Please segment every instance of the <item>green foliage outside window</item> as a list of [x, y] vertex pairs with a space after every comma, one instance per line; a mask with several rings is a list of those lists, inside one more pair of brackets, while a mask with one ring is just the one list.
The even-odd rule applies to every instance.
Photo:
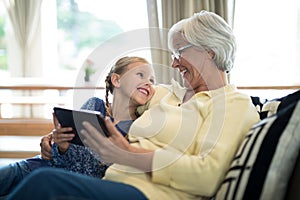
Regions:
[[[123, 32], [120, 26], [113, 21], [107, 20], [103, 20], [99, 19], [92, 14], [88, 12], [82, 12], [78, 9], [78, 5], [75, 0], [57, 0], [57, 23], [58, 29], [64, 33], [65, 40], [73, 43], [76, 48], [76, 52], [73, 52], [74, 59], [81, 50], [87, 48], [93, 49], [103, 42], [115, 35]], [[65, 62], [64, 68], [69, 68]]]
[[7, 62], [6, 50], [5, 37], [5, 20], [4, 16], [0, 16], [0, 70], [6, 70], [8, 69]]
[[[123, 32], [122, 28], [114, 21], [106, 20], [102, 20], [98, 18], [92, 14], [88, 12], [81, 12], [78, 8], [77, 1], [85, 1], [83, 0], [56, 0], [57, 8], [57, 23], [58, 31], [63, 33], [63, 41], [66, 42], [72, 43], [75, 48], [75, 51], [71, 53], [73, 57], [71, 58], [64, 58], [64, 60], [73, 60], [79, 55], [79, 52], [85, 49], [93, 49], [103, 42], [116, 35]], [[0, 70], [8, 70], [7, 59], [7, 55], [5, 37], [5, 19], [4, 15], [0, 15]], [[66, 68], [75, 68], [67, 62], [61, 63], [61, 67]], [[64, 45], [63, 43], [59, 45]]]

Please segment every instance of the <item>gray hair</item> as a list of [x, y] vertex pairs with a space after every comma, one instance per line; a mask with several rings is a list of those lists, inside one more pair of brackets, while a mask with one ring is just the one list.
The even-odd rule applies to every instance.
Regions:
[[235, 37], [231, 28], [226, 22], [225, 20], [218, 15], [212, 12], [204, 11], [204, 10], [199, 12], [188, 18], [182, 20], [173, 25], [169, 31], [168, 36], [168, 40], [169, 48], [173, 50], [172, 40], [175, 34], [179, 32], [182, 33], [183, 37], [191, 44], [198, 47], [203, 48], [207, 51], [212, 51], [215, 53], [214, 60], [219, 70], [228, 72], [232, 69], [235, 57], [236, 49], [236, 44]]

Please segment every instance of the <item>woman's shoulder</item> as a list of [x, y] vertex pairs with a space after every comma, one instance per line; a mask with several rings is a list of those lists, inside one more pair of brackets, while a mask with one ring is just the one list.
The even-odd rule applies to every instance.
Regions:
[[181, 84], [173, 79], [171, 80], [171, 84], [160, 84], [156, 85], [155, 89], [156, 95], [166, 95], [168, 93], [172, 93], [178, 97], [179, 98], [183, 97], [186, 91], [186, 88], [180, 85]]

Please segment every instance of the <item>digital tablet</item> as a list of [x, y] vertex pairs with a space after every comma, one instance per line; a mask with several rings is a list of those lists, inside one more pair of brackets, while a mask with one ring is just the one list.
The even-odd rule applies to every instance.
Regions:
[[74, 110], [58, 107], [54, 107], [53, 109], [56, 116], [58, 120], [62, 127], [72, 127], [73, 129], [74, 130], [69, 133], [74, 133], [75, 135], [71, 142], [72, 143], [79, 145], [84, 145], [81, 140], [79, 136], [79, 134], [80, 130], [84, 129], [83, 125], [82, 124], [83, 121], [87, 121], [93, 125], [100, 133], [107, 137], [109, 136], [108, 131], [106, 127], [103, 115], [99, 112], [86, 110]]

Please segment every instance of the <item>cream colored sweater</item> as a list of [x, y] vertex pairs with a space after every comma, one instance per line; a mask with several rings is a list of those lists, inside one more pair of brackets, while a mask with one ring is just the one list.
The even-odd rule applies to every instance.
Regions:
[[239, 145], [251, 126], [259, 120], [258, 114], [249, 97], [238, 92], [235, 86], [229, 85], [219, 89], [207, 92], [201, 92], [194, 95], [188, 102], [181, 104], [185, 91], [177, 84], [173, 82], [172, 86], [163, 85], [156, 87], [156, 92], [149, 106], [149, 110], [145, 111], [143, 115], [134, 122], [131, 127], [129, 132], [130, 136], [129, 139], [135, 145], [147, 149], [155, 150], [152, 169], [152, 177], [133, 168], [114, 164], [107, 170], [105, 179], [126, 183], [134, 186], [141, 190], [149, 199], [198, 199], [202, 196], [210, 196], [214, 194], [222, 181]]

